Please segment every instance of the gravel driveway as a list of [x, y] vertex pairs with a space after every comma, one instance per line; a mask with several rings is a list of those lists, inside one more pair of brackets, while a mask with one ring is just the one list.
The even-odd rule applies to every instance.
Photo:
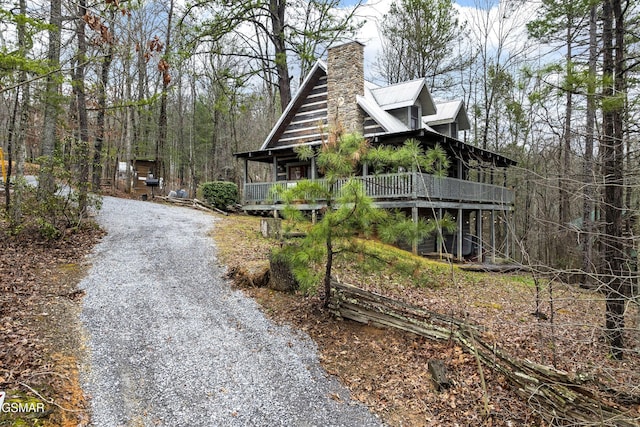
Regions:
[[380, 421], [364, 407], [351, 401], [347, 390], [326, 374], [319, 365], [316, 347], [309, 338], [286, 327], [279, 326], [266, 319], [252, 300], [231, 289], [223, 278], [224, 268], [216, 261], [216, 249], [207, 232], [216, 228], [215, 217], [193, 210], [107, 197], [98, 219], [109, 233], [95, 249], [89, 274], [79, 286], [86, 290], [81, 319], [86, 329], [88, 356], [82, 371], [83, 387], [91, 399], [93, 426], [370, 426], [380, 425]]

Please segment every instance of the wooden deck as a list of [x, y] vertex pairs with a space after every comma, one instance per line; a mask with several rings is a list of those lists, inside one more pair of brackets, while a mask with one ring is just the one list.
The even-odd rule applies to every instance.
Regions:
[[[363, 176], [358, 178], [364, 185], [367, 195], [377, 203], [386, 202], [398, 202], [416, 200], [463, 203], [486, 204], [505, 207], [513, 206], [515, 196], [514, 191], [501, 186], [468, 181], [446, 177], [438, 177], [426, 173], [403, 173]], [[296, 185], [296, 181], [277, 181], [279, 182], [249, 183], [244, 185], [244, 205], [248, 207], [269, 204], [273, 205], [282, 202], [272, 198], [272, 186], [278, 186], [285, 189]], [[336, 194], [340, 191], [343, 181], [336, 185]]]

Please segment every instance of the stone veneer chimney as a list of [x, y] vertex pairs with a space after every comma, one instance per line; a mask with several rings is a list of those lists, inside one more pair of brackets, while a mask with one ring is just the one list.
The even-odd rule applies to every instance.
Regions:
[[328, 122], [330, 126], [336, 126], [339, 122], [347, 133], [355, 132], [363, 134], [364, 128], [364, 115], [357, 103], [356, 95], [364, 96], [364, 45], [356, 41], [333, 47], [328, 50], [327, 73], [327, 96]]

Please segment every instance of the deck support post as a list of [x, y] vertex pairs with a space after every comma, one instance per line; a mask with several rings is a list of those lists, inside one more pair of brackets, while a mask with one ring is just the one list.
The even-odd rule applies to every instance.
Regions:
[[505, 246], [505, 254], [507, 259], [511, 259], [510, 250], [509, 231], [508, 220], [509, 222], [509, 217], [510, 215], [508, 211], [505, 211], [503, 217], [504, 223], [503, 228], [504, 226]]
[[[412, 219], [413, 223], [417, 228], [419, 217], [418, 207], [414, 205], [411, 209], [412, 213]], [[415, 239], [413, 242], [412, 240], [412, 251], [413, 255], [417, 255], [418, 253], [418, 243]]]
[[496, 238], [495, 231], [495, 210], [491, 210], [490, 220], [491, 224], [490, 228], [491, 232], [490, 238], [491, 250], [491, 263], [495, 265], [496, 259], [496, 243], [495, 236]]
[[483, 239], [482, 214], [482, 210], [478, 210], [476, 213], [476, 227], [477, 249], [477, 254], [478, 262], [481, 263], [483, 262]]
[[442, 227], [443, 212], [443, 208], [439, 208], [438, 211], [438, 220], [437, 235], [436, 242], [439, 259], [442, 259], [444, 238]]
[[463, 212], [462, 208], [459, 208], [457, 218], [457, 259], [462, 262], [463, 259]]

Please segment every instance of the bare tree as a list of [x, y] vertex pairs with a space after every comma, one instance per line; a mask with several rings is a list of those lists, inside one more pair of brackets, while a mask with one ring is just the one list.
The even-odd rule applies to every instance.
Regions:
[[75, 106], [77, 110], [75, 112], [78, 127], [76, 144], [78, 148], [74, 159], [78, 169], [78, 198], [79, 210], [81, 217], [86, 214], [89, 185], [89, 128], [87, 106], [85, 90], [85, 72], [87, 57], [86, 27], [85, 18], [87, 14], [86, 0], [78, 0], [78, 5], [76, 23], [76, 33], [77, 49], [75, 63], [75, 69], [73, 75], [73, 90], [75, 97]]
[[384, 37], [380, 55], [377, 60], [379, 72], [388, 83], [395, 83], [420, 78], [428, 78], [432, 90], [446, 91], [449, 87], [445, 79], [451, 72], [465, 68], [473, 58], [468, 52], [456, 52], [456, 41], [464, 37], [464, 23], [459, 23], [458, 14], [451, 0], [402, 0], [392, 3], [389, 13], [384, 16], [381, 26], [381, 32]]
[[53, 174], [53, 160], [56, 141], [56, 132], [58, 116], [58, 111], [60, 104], [59, 96], [61, 77], [60, 66], [62, 24], [62, 0], [52, 0], [50, 6], [48, 53], [48, 65], [53, 71], [47, 75], [45, 92], [44, 97], [45, 101], [44, 108], [44, 127], [42, 135], [41, 151], [46, 160], [40, 171], [38, 192], [40, 200], [48, 194], [53, 193], [55, 186]]
[[[344, 37], [352, 36], [357, 27], [352, 24], [359, 1], [354, 5], [351, 12], [341, 15], [333, 10], [340, 4], [335, 0], [313, 0], [308, 2], [276, 0], [242, 1], [231, 3], [214, 0], [196, 3], [188, 7], [180, 23], [184, 23], [198, 12], [202, 16], [212, 16], [211, 19], [196, 19], [198, 31], [190, 34], [195, 44], [205, 41], [217, 42], [229, 34], [234, 34], [242, 43], [233, 55], [244, 58], [252, 67], [251, 73], [259, 75], [267, 82], [275, 85], [279, 96], [281, 111], [285, 109], [291, 99], [291, 78], [289, 66], [291, 53], [299, 55], [298, 59], [303, 70], [308, 69], [308, 64], [313, 63], [329, 44]], [[255, 33], [246, 34], [247, 25], [254, 29]], [[296, 19], [296, 15], [302, 15], [302, 19]]]
[[167, 13], [167, 26], [164, 47], [164, 55], [160, 60], [158, 64], [158, 68], [160, 72], [162, 81], [162, 88], [160, 98], [160, 105], [158, 129], [158, 135], [155, 153], [156, 173], [157, 177], [163, 177], [166, 181], [168, 178], [168, 171], [165, 159], [165, 148], [167, 137], [167, 101], [168, 95], [167, 93], [171, 78], [169, 71], [170, 65], [169, 57], [171, 52], [171, 42], [172, 22], [174, 11], [174, 0], [170, 0]]
[[603, 0], [603, 31], [602, 35], [603, 53], [603, 83], [602, 94], [603, 98], [602, 127], [603, 131], [601, 147], [603, 161], [605, 233], [602, 237], [605, 264], [602, 273], [606, 279], [604, 290], [606, 297], [606, 329], [612, 357], [620, 360], [623, 356], [624, 345], [625, 305], [629, 295], [629, 277], [626, 248], [623, 240], [622, 213], [624, 208], [623, 189], [624, 182], [623, 175], [624, 144], [623, 139], [623, 120], [625, 81], [625, 62], [624, 33], [625, 27], [623, 10], [621, 0]]

